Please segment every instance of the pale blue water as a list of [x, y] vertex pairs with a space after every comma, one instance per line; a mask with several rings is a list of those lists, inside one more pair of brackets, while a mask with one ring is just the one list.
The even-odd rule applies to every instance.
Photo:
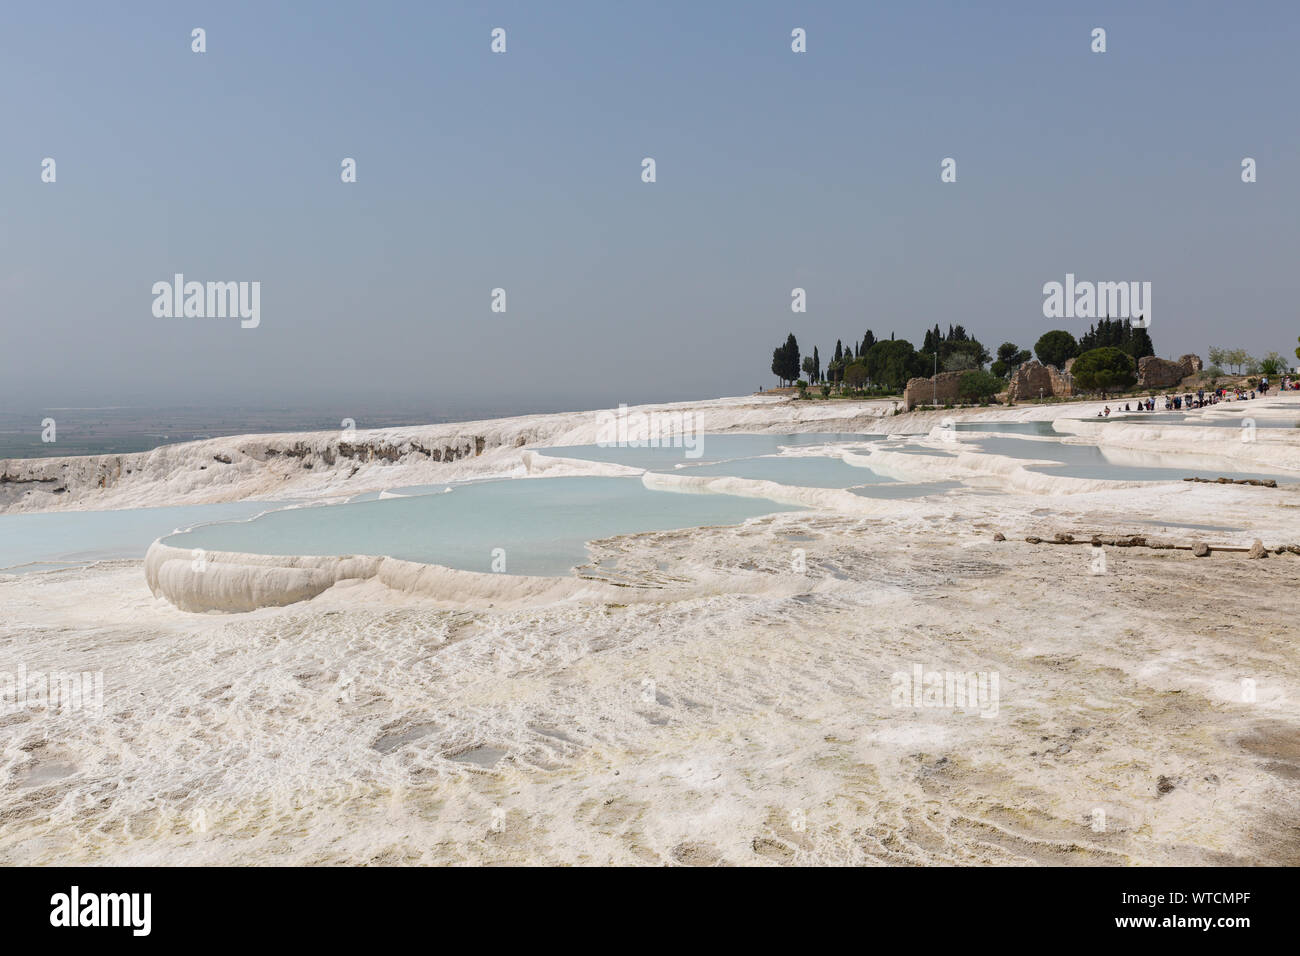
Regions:
[[1059, 462], [1061, 465], [1029, 467], [1031, 471], [1076, 478], [1152, 481], [1180, 480], [1191, 476], [1269, 479], [1291, 483], [1300, 481], [1300, 477], [1283, 472], [1241, 471], [1216, 469], [1210, 470], [1196, 466], [1164, 467], [1130, 466], [1109, 461], [1100, 447], [1089, 445], [1069, 445], [1056, 442], [1040, 442], [1014, 438], [985, 438], [978, 441], [979, 447], [990, 453], [1020, 459], [1038, 459]]
[[[1189, 415], [1182, 412], [1121, 413], [1108, 418], [1079, 419], [1083, 421], [1123, 422], [1127, 424], [1142, 423], [1176, 426], [1192, 426], [1242, 428], [1242, 418], [1253, 417], [1258, 428], [1281, 429], [1294, 429], [1300, 419], [1300, 413], [1296, 417], [1297, 421], [1279, 420], [1268, 420], [1250, 415], [1250, 403], [1246, 402], [1244, 408], [1231, 410], [1239, 417], [1223, 418], [1222, 406], [1216, 406], [1214, 416], [1201, 416], [1199, 412]], [[955, 430], [965, 432], [989, 432], [1020, 433], [1039, 436], [1062, 437], [1055, 430], [1051, 421], [984, 423], [955, 423]]]
[[87, 511], [0, 515], [0, 569], [15, 571], [43, 570], [53, 566], [111, 559], [142, 558], [152, 542], [167, 533], [204, 522], [246, 519], [273, 507], [283, 507], [284, 503], [237, 502], [205, 505], [108, 511]]
[[[1241, 428], [1243, 419], [1253, 418], [1257, 428], [1292, 429], [1300, 425], [1300, 407], [1265, 402], [1258, 399], [1218, 404], [1201, 409], [1166, 411], [1162, 409], [1150, 412], [1122, 412], [1122, 406], [1112, 406], [1112, 416], [1085, 420], [1112, 422], [1118, 421], [1130, 424], [1143, 422], [1165, 426]], [[1269, 419], [1258, 417], [1266, 413]], [[1279, 412], [1284, 413], [1282, 417], [1277, 417]]]
[[1051, 421], [1033, 421], [1031, 422], [1006, 422], [1002, 423], [994, 422], [986, 423], [958, 422], [954, 424], [955, 430], [960, 431], [1020, 433], [1034, 435], [1060, 437], [1054, 429]]
[[1183, 468], [1123, 467], [1108, 463], [1091, 465], [1071, 464], [1060, 466], [1030, 466], [1029, 471], [1066, 477], [1130, 481], [1179, 481], [1188, 477], [1216, 478], [1223, 477], [1238, 479], [1273, 479], [1280, 483], [1294, 483], [1300, 480], [1300, 476], [1277, 473], [1228, 471], [1219, 469]]
[[688, 465], [737, 458], [748, 458], [779, 453], [782, 447], [803, 447], [830, 443], [859, 442], [881, 436], [858, 433], [808, 433], [804, 434], [744, 434], [700, 435], [695, 450], [700, 453], [695, 457], [689, 457], [685, 448], [603, 447], [598, 445], [562, 446], [538, 449], [544, 455], [612, 463], [658, 471], [672, 471], [677, 464]]
[[[459, 483], [447, 494], [442, 483], [400, 489], [410, 497], [375, 500], [377, 493], [359, 496], [345, 505], [299, 508], [256, 502], [116, 511], [0, 515], [0, 570], [33, 571], [102, 559], [142, 557], [151, 541], [178, 529], [194, 528], [169, 539], [180, 546], [277, 554], [381, 554], [472, 570], [492, 570], [493, 548], [505, 549], [507, 574], [562, 574], [587, 560], [586, 541], [620, 534], [738, 523], [750, 517], [799, 508], [740, 496], [650, 491], [636, 478], [572, 477]], [[573, 447], [549, 449], [555, 455], [621, 463], [681, 475], [730, 475], [796, 486], [847, 489], [864, 497], [919, 498], [961, 487], [960, 482], [910, 483], [897, 481], [831, 457], [779, 457], [781, 447], [857, 443], [882, 437], [848, 433], [704, 436], [703, 457], [686, 460], [681, 449]], [[1098, 447], [985, 436], [972, 443], [993, 454], [1058, 463], [1033, 468], [1041, 473], [1084, 478], [1165, 481], [1191, 477], [1271, 478], [1294, 484], [1300, 476], [1265, 472], [1207, 472], [1202, 468], [1136, 467], [1110, 462]], [[1021, 431], [1027, 434], [1055, 435], [1050, 422], [958, 424], [958, 431]], [[903, 445], [895, 449], [908, 454], [949, 455], [952, 451]], [[278, 509], [253, 521], [245, 520], [270, 508]]]
[[920, 498], [932, 495], [940, 495], [952, 490], [963, 487], [960, 481], [945, 480], [923, 483], [893, 482], [867, 485], [849, 488], [849, 492], [865, 497], [897, 500], [899, 499]]
[[1211, 416], [1187, 416], [1174, 413], [1154, 413], [1142, 415], [1125, 415], [1118, 419], [1112, 417], [1105, 421], [1123, 421], [1129, 423], [1151, 422], [1163, 426], [1215, 427], [1242, 429], [1243, 419], [1250, 418], [1254, 421], [1256, 429], [1295, 429], [1297, 425], [1296, 421], [1269, 419], [1253, 416], [1246, 409], [1232, 417], [1227, 417], [1217, 412]]
[[474, 571], [492, 571], [494, 549], [504, 549], [506, 574], [561, 575], [588, 560], [585, 542], [619, 534], [739, 523], [748, 518], [797, 508], [764, 500], [725, 495], [676, 493], [647, 490], [638, 478], [571, 477], [491, 481], [457, 486], [449, 493], [278, 511], [246, 523], [210, 525], [165, 539], [177, 547], [284, 555], [380, 555]]
[[1068, 464], [1107, 464], [1099, 447], [1089, 445], [1067, 445], [1057, 441], [1050, 442], [1011, 438], [988, 437], [979, 439], [972, 443], [988, 453], [1020, 459], [1042, 459]]
[[[386, 489], [386, 493], [390, 495], [409, 496], [446, 493], [450, 488], [488, 481], [494, 481], [499, 479], [467, 479], [455, 483], [443, 482], [431, 484], [397, 486]], [[351, 498], [348, 501], [374, 500], [380, 497], [380, 492], [359, 495]]]
[[879, 475], [868, 468], [850, 465], [838, 458], [820, 457], [758, 457], [678, 469], [675, 473], [688, 476], [731, 476], [748, 479], [773, 481], [781, 484], [804, 487], [837, 488], [841, 489], [864, 484], [889, 483], [895, 480]]
[[886, 450], [903, 454], [916, 455], [932, 457], [955, 457], [957, 452], [928, 447], [908, 446], [902, 446], [898, 447], [886, 447]]

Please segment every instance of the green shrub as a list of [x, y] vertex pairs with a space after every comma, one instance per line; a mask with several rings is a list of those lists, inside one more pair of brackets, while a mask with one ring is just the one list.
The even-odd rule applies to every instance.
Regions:
[[1004, 381], [996, 375], [979, 370], [972, 370], [964, 373], [958, 381], [958, 392], [961, 397], [969, 401], [985, 401], [1002, 390], [1005, 385]]
[[1283, 375], [1287, 370], [1285, 359], [1280, 354], [1275, 351], [1270, 351], [1259, 363], [1259, 370], [1261, 374], [1271, 377]]
[[1077, 386], [1086, 391], [1099, 391], [1103, 394], [1131, 389], [1136, 382], [1134, 362], [1131, 356], [1119, 348], [1107, 346], [1088, 351], [1077, 357], [1072, 367], [1072, 375]]

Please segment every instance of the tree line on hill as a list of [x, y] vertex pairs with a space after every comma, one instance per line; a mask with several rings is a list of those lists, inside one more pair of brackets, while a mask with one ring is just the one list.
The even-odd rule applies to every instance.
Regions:
[[[1005, 389], [1010, 377], [1020, 365], [1030, 360], [1031, 352], [1011, 342], [1001, 343], [995, 357], [961, 325], [949, 325], [946, 334], [938, 324], [926, 330], [920, 350], [891, 332], [888, 339], [879, 339], [868, 329], [860, 342], [837, 340], [832, 357], [823, 371], [818, 347], [801, 361], [799, 347], [793, 332], [773, 353], [771, 371], [785, 384], [823, 383], [825, 394], [830, 388], [854, 394], [863, 392], [894, 393], [903, 389], [909, 379], [933, 375], [936, 371], [963, 371], [959, 386], [961, 396], [982, 401]], [[1063, 368], [1068, 359], [1077, 359], [1072, 370], [1077, 386], [1085, 390], [1118, 390], [1135, 384], [1137, 360], [1156, 353], [1148, 330], [1128, 321], [1105, 318], [1077, 339], [1066, 330], [1052, 330], [1040, 336], [1032, 351], [1043, 364]]]
[[[1270, 351], [1262, 358], [1254, 358], [1244, 348], [1228, 349], [1212, 346], [1207, 350], [1212, 369], [1222, 370], [1229, 367], [1235, 370], [1235, 374], [1277, 376], [1285, 374], [1288, 370], [1287, 362], [1284, 356], [1275, 351]], [[1300, 349], [1296, 349], [1296, 356], [1300, 359]]]

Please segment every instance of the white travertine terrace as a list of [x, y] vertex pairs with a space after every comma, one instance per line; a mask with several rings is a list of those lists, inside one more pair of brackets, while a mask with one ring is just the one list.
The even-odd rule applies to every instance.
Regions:
[[[1300, 473], [1300, 444], [1286, 430], [1259, 428], [1247, 443], [1234, 428], [1163, 425], [1136, 420], [1101, 421], [1059, 418], [1060, 409], [1049, 406], [877, 417], [888, 403], [876, 403], [865, 412], [878, 432], [910, 421], [921, 443], [948, 454], [927, 456], [869, 446], [865, 451], [800, 448], [794, 454], [832, 454], [851, 464], [903, 481], [924, 483], [955, 479], [1008, 494], [1052, 497], [1101, 494], [1141, 488], [1148, 499], [1159, 486], [1163, 495], [1195, 495], [1195, 489], [1181, 483], [1078, 478], [1030, 470], [1054, 461], [1021, 459], [979, 451], [980, 438], [1007, 437], [1046, 442], [1052, 439], [1015, 433], [950, 431], [940, 423], [951, 418], [989, 422], [1044, 420], [1050, 411], [1055, 429], [1067, 443], [1101, 444], [1110, 460], [1120, 464], [1230, 470], [1256, 467]], [[378, 556], [291, 557], [225, 552], [207, 552], [202, 570], [195, 570], [193, 553], [158, 541], [150, 547], [144, 567], [150, 589], [183, 610], [238, 612], [310, 600], [341, 581], [375, 580], [392, 589], [452, 603], [674, 600], [697, 595], [763, 589], [772, 582], [711, 578], [681, 592], [639, 591], [575, 577], [532, 577], [472, 572]], [[507, 473], [521, 477], [546, 475], [637, 476], [651, 490], [755, 497], [850, 518], [885, 517], [907, 525], [921, 506], [915, 501], [864, 497], [842, 489], [793, 486], [765, 480], [646, 471], [623, 465], [552, 456], [514, 445], [521, 433], [503, 421], [479, 430], [510, 446]], [[789, 403], [764, 400], [760, 422], [751, 403], [735, 401], [691, 404], [699, 419], [716, 432], [790, 428]], [[475, 458], [465, 463], [367, 465], [370, 474], [381, 468], [388, 481], [445, 480], [464, 473]], [[549, 434], [548, 442], [577, 444], [592, 441], [595, 417], [588, 412], [568, 416], [533, 416], [562, 421], [530, 435]], [[800, 424], [838, 430], [861, 426], [862, 409], [808, 406], [824, 414], [800, 417]], [[1289, 418], [1295, 411], [1259, 401], [1249, 411], [1260, 418]], [[417, 442], [427, 429], [385, 431], [387, 445]], [[1074, 415], [1096, 414], [1092, 405], [1070, 407]], [[206, 442], [190, 447], [191, 454], [209, 452]], [[250, 438], [229, 441], [247, 449]]]
[[[913, 500], [862, 500], [874, 515], [835, 510], [836, 489], [777, 489], [688, 469], [648, 479], [679, 490], [798, 495], [810, 507], [735, 525], [624, 535], [591, 543], [591, 562], [567, 579], [477, 574], [379, 557], [272, 557], [208, 552], [203, 581], [192, 552], [156, 543], [145, 561], [0, 575], [0, 637], [12, 659], [39, 661], [47, 670], [105, 671], [105, 712], [9, 720], [0, 804], [0, 861], [45, 864], [576, 863], [1295, 865], [1300, 659], [1292, 635], [1299, 558], [1275, 547], [1300, 543], [1300, 488], [1147, 482], [1140, 490], [1105, 482], [1104, 490], [1012, 489], [1024, 461], [988, 457], [964, 488]], [[285, 467], [284, 455], [247, 466], [249, 488], [276, 483], [319, 501], [361, 491], [497, 474], [598, 474], [592, 463], [556, 462], [530, 448], [488, 450], [452, 464], [365, 463], [353, 477]], [[940, 450], [981, 457], [968, 443], [993, 434], [949, 431], [927, 438], [947, 418], [986, 423], [1094, 416], [1100, 403], [889, 415], [855, 419], [846, 408], [815, 409], [844, 417], [801, 428], [779, 421], [793, 412], [772, 402], [768, 430], [747, 401], [742, 430], [907, 432]], [[998, 719], [896, 705], [890, 675], [923, 664], [928, 669], [1001, 673]], [[1186, 463], [1190, 474], [1213, 477], [1191, 429], [1133, 438], [1152, 424], [1134, 416], [1069, 433], [1067, 443], [1100, 444], [1109, 460]], [[1093, 549], [1026, 542], [1063, 533], [1153, 536], [1244, 549], [1258, 538], [1269, 556], [1107, 546], [1108, 571], [1089, 572]], [[58, 508], [172, 503], [166, 493], [211, 494], [188, 474], [85, 490]], [[1239, 435], [1208, 435], [1211, 462], [1237, 462], [1231, 470], [1279, 470], [1296, 432], [1260, 429], [1257, 443], [1273, 448], [1243, 469]], [[953, 459], [889, 454], [901, 478], [929, 468], [950, 478]], [[1300, 401], [1247, 403], [1247, 415], [1285, 422], [1300, 417]], [[508, 826], [485, 838], [493, 808], [508, 812]], [[709, 413], [712, 429], [729, 430], [721, 404]], [[791, 807], [807, 807], [808, 827], [795, 830]], [[1106, 810], [1106, 832], [1092, 828], [1096, 808]], [[203, 808], [208, 831], [189, 822]]]
[[739, 573], [702, 575], [695, 584], [673, 589], [623, 587], [603, 581], [571, 577], [524, 576], [469, 571], [378, 556], [277, 556], [211, 551], [204, 552], [202, 564], [196, 564], [194, 552], [155, 541], [144, 561], [146, 581], [155, 597], [163, 597], [185, 612], [244, 612], [263, 607], [277, 607], [311, 599], [339, 582], [373, 580], [393, 590], [455, 605], [504, 605], [578, 601], [630, 603], [675, 601], [733, 593], [795, 594], [800, 588], [796, 581], [775, 582], [768, 576]]

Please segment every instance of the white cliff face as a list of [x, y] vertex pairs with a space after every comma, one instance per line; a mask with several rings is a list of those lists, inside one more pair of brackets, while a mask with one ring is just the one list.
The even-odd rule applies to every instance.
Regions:
[[[552, 462], [527, 463], [523, 451], [541, 447], [592, 444], [599, 439], [601, 410], [432, 425], [344, 432], [334, 431], [237, 436], [163, 446], [147, 452], [119, 455], [0, 460], [0, 513], [57, 510], [100, 510], [233, 501], [302, 498], [332, 499], [393, 487], [527, 473], [531, 467], [558, 468]], [[947, 420], [1024, 422], [1052, 420], [1067, 416], [1086, 420], [1071, 427], [1091, 439], [1148, 441], [1149, 432], [1125, 432], [1130, 426], [1107, 423], [1105, 433], [1088, 424], [1105, 402], [947, 410], [894, 415], [895, 401], [796, 401], [774, 395], [631, 407], [629, 413], [691, 414], [700, 433], [832, 431], [895, 434], [924, 434]], [[1188, 436], [1166, 428], [1170, 448]], [[1209, 440], [1230, 441], [1230, 436], [1210, 435]]]
[[[1109, 450], [1128, 450], [1138, 453], [1146, 464], [1161, 466], [1199, 458], [1206, 467], [1257, 468], [1267, 470], [1300, 471], [1300, 432], [1277, 429], [1257, 428], [1245, 434], [1242, 427], [1196, 426], [1173, 426], [1127, 418], [1121, 421], [1103, 423], [1092, 420], [1067, 420], [1056, 423], [1056, 430], [1101, 445]], [[1268, 415], [1268, 417], [1289, 419], [1300, 417], [1300, 402], [1295, 402], [1296, 407], [1283, 415]], [[1263, 419], [1267, 413], [1261, 409], [1257, 414]]]
[[238, 613], [310, 600], [338, 583], [374, 581], [394, 592], [462, 607], [533, 605], [567, 601], [634, 603], [663, 603], [726, 594], [761, 593], [777, 596], [798, 593], [804, 583], [790, 579], [774, 581], [767, 575], [741, 572], [701, 574], [692, 584], [668, 588], [628, 589], [601, 580], [480, 573], [384, 557], [362, 556], [318, 557], [273, 556], [227, 552], [205, 552], [199, 563], [191, 551], [156, 541], [145, 557], [145, 577], [153, 596], [165, 598], [182, 611]]
[[[557, 445], [594, 444], [597, 440], [600, 411], [586, 411], [470, 422], [369, 430], [310, 432], [228, 437], [170, 445], [135, 454], [0, 460], [0, 512], [127, 508], [259, 499], [342, 497], [392, 487], [521, 473], [524, 468], [523, 449]], [[732, 399], [635, 407], [630, 411], [648, 413], [691, 413], [700, 432], [866, 430], [894, 407], [888, 402], [798, 402], [776, 397]]]

